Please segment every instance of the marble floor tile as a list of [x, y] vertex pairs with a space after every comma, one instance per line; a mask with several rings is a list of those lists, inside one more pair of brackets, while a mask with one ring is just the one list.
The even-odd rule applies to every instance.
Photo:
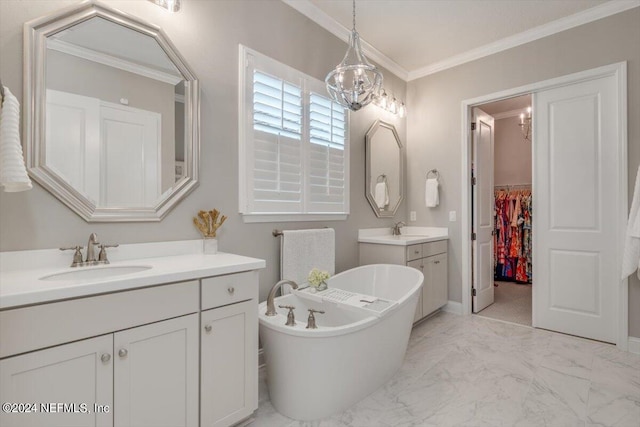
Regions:
[[440, 313], [414, 326], [403, 365], [389, 382], [345, 411], [325, 419], [308, 422], [293, 420], [278, 413], [269, 400], [266, 373], [261, 369], [259, 396], [259, 407], [251, 426], [280, 427], [403, 427], [457, 426], [480, 427], [542, 426], [555, 427], [593, 426], [640, 427], [640, 356], [619, 351], [615, 346], [523, 326], [515, 325], [475, 316], [460, 316], [448, 313]]

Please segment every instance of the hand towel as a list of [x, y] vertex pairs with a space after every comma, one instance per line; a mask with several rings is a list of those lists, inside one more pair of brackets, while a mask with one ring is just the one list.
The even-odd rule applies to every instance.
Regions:
[[374, 198], [379, 209], [384, 209], [389, 203], [389, 194], [387, 182], [383, 181], [376, 184], [375, 189]]
[[[335, 233], [333, 229], [329, 228], [325, 229], [295, 230], [283, 230], [281, 246], [281, 279], [293, 280], [300, 286], [307, 282], [307, 278], [310, 271], [314, 268], [327, 272], [332, 276], [335, 272]], [[283, 294], [291, 292], [289, 285], [283, 287]]]
[[[625, 244], [623, 256], [622, 273], [622, 280], [630, 275], [635, 271], [639, 269], [640, 259], [640, 166], [637, 173], [633, 197], [625, 238]], [[640, 270], [639, 275], [640, 278]]]
[[425, 199], [426, 207], [434, 207], [438, 206], [439, 202], [439, 193], [438, 188], [439, 184], [437, 178], [429, 178], [426, 180], [425, 191]]
[[4, 191], [9, 192], [15, 192], [24, 191], [32, 188], [31, 180], [28, 177], [24, 161], [19, 132], [20, 107], [17, 99], [10, 91], [7, 87], [4, 87], [5, 96], [0, 113], [0, 185], [4, 187]]

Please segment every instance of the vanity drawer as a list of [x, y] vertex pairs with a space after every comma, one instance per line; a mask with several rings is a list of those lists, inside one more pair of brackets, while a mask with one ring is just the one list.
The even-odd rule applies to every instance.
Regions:
[[407, 261], [410, 261], [424, 257], [423, 256], [423, 249], [422, 244], [415, 244], [417, 245], [413, 245], [407, 246], [406, 251], [406, 255]]
[[255, 298], [257, 303], [258, 293], [258, 271], [249, 271], [240, 273], [211, 277], [202, 279], [202, 310], [209, 309]]
[[8, 310], [0, 312], [0, 358], [117, 331], [197, 312], [198, 308], [198, 281], [190, 281], [129, 291], [126, 291]]
[[423, 244], [423, 257], [426, 257], [443, 253], [447, 253], [447, 240], [441, 240], [439, 241], [431, 242]]

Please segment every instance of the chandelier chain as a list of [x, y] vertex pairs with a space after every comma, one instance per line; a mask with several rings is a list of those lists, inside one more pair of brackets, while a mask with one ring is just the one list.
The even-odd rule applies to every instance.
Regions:
[[353, 29], [355, 32], [356, 24], [356, 17], [355, 0], [353, 0], [352, 14], [353, 24]]

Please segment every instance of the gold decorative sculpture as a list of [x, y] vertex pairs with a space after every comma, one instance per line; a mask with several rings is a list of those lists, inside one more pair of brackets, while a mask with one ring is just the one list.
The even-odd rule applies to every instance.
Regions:
[[202, 233], [203, 237], [208, 238], [215, 238], [217, 229], [221, 227], [224, 222], [227, 218], [225, 215], [220, 216], [220, 212], [216, 209], [209, 211], [199, 210], [198, 216], [193, 218], [193, 222], [197, 229]]

